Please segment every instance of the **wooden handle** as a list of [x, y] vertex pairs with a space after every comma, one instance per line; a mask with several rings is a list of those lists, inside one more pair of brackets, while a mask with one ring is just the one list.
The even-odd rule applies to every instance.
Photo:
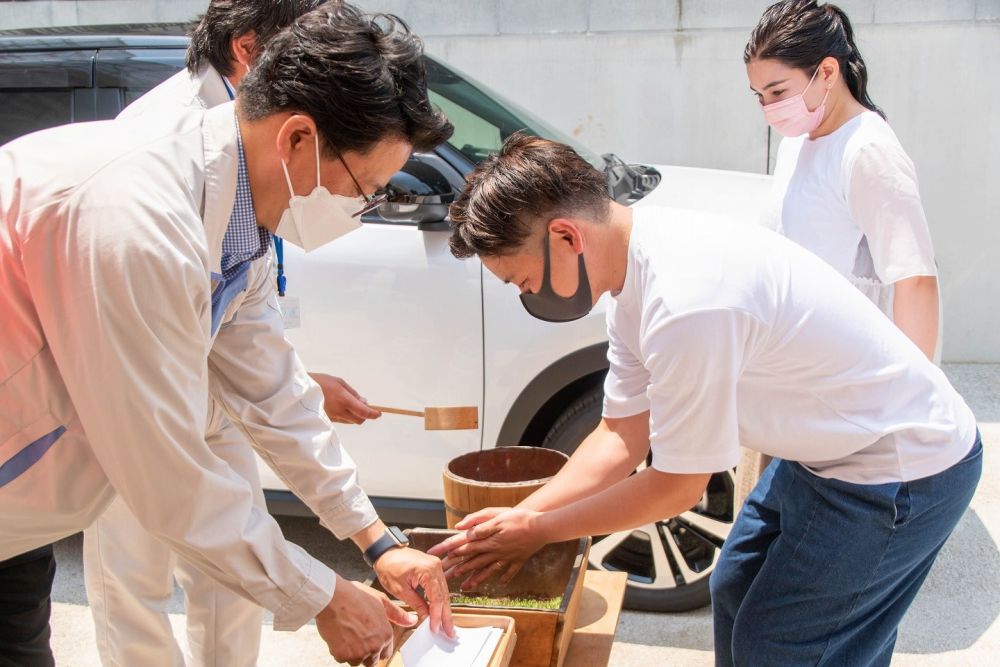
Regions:
[[370, 408], [385, 413], [397, 414], [400, 415], [418, 417], [424, 417], [424, 412], [415, 411], [381, 406], [373, 405], [369, 405]]

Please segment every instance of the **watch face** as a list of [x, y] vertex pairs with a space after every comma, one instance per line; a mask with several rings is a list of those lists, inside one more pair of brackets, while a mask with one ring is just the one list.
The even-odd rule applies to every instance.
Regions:
[[394, 537], [401, 546], [406, 546], [409, 544], [409, 540], [407, 536], [396, 526], [392, 526], [388, 528], [389, 533]]

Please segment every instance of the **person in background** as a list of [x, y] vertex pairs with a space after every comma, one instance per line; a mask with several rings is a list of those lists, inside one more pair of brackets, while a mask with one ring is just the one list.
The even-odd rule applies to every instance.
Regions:
[[[6, 332], [0, 351], [0, 436], [4, 444], [0, 473], [0, 560], [13, 558], [88, 527], [118, 493], [144, 528], [222, 584], [273, 612], [275, 630], [293, 630], [315, 618], [317, 630], [336, 660], [371, 665], [392, 653], [393, 627], [414, 622], [383, 594], [341, 577], [284, 538], [274, 519], [256, 503], [250, 484], [206, 445], [211, 399], [334, 534], [354, 540], [387, 589], [430, 615], [431, 629], [452, 633], [448, 593], [439, 560], [413, 550], [381, 522], [357, 480], [357, 470], [323, 412], [324, 397], [285, 338], [267, 253], [273, 233], [309, 251], [359, 227], [360, 216], [379, 203], [374, 196], [415, 150], [429, 150], [451, 136], [452, 126], [428, 99], [421, 41], [395, 16], [364, 14], [343, 3], [328, 3], [298, 18], [271, 41], [241, 84], [235, 101], [204, 110], [63, 126], [24, 136], [0, 148], [0, 317]], [[51, 652], [40, 638], [48, 620], [36, 612], [50, 599], [44, 572], [20, 565], [0, 568], [0, 659], [20, 666], [51, 664]]]
[[[235, 667], [256, 665], [264, 616], [262, 607], [224, 587], [144, 529], [120, 496], [84, 533], [83, 558], [86, 590], [94, 622], [98, 653], [104, 666], [121, 665], [225, 665]], [[193, 28], [185, 68], [125, 108], [118, 118], [127, 120], [143, 117], [152, 124], [157, 115], [168, 117], [196, 110], [206, 110], [233, 100], [240, 83], [269, 40], [300, 16], [322, 5], [324, 0], [212, 0]], [[206, 444], [249, 484], [258, 508], [266, 509], [254, 452], [242, 431], [230, 421], [220, 403], [210, 402]], [[309, 373], [323, 391], [325, 412], [333, 422], [358, 424], [380, 416], [342, 379], [319, 373]], [[166, 610], [173, 593], [175, 575], [185, 594], [186, 656], [174, 637]]]
[[931, 237], [920, 196], [915, 166], [868, 92], [868, 73], [847, 15], [839, 7], [810, 0], [787, 0], [769, 6], [753, 31], [743, 54], [751, 87], [760, 102], [766, 120], [782, 137], [775, 166], [775, 190], [764, 222], [823, 259], [860, 289], [932, 360], [939, 340], [938, 282]]
[[[941, 341], [939, 287], [931, 237], [921, 200], [915, 167], [868, 91], [868, 70], [855, 41], [853, 29], [845, 11], [832, 4], [820, 4], [814, 0], [784, 0], [766, 9], [745, 47], [744, 59], [750, 84], [772, 129], [784, 137], [777, 152], [771, 201], [765, 210], [763, 223], [823, 258], [875, 303], [929, 358], [939, 361]], [[739, 463], [735, 504], [737, 511], [770, 460], [764, 455], [746, 450]]]
[[[634, 209], [610, 200], [604, 175], [568, 147], [538, 138], [514, 134], [499, 153], [479, 163], [452, 208], [452, 252], [458, 257], [478, 256], [487, 270], [517, 288], [527, 313], [553, 323], [583, 318], [606, 295], [610, 361], [602, 420], [550, 482], [514, 508], [490, 508], [466, 517], [457, 527], [463, 531], [430, 551], [445, 557], [445, 570], [471, 588], [497, 574], [507, 581], [542, 544], [625, 530], [678, 515], [700, 502], [711, 475], [734, 466], [741, 444], [777, 457], [751, 495], [722, 548], [710, 580], [717, 665], [888, 665], [898, 626], [940, 550], [967, 508], [981, 476], [983, 450], [973, 413], [937, 366], [872, 304], [821, 259], [774, 232], [705, 215], [650, 206]], [[651, 452], [651, 465], [635, 473]]]

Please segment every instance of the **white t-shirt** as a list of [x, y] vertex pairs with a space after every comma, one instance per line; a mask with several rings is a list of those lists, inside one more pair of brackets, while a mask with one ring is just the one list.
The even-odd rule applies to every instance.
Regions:
[[[891, 317], [891, 284], [908, 277], [937, 275], [930, 233], [920, 198], [915, 168], [891, 128], [876, 112], [866, 111], [850, 120], [831, 134], [810, 141], [807, 135], [784, 139], [779, 146], [771, 199], [764, 213], [763, 225], [778, 231], [822, 258], [869, 296]], [[882, 291], [869, 285], [869, 281], [886, 286]]]
[[649, 410], [652, 467], [665, 472], [688, 473], [720, 471], [737, 465], [740, 445], [777, 457], [802, 463], [818, 475], [858, 483], [882, 483], [913, 480], [939, 472], [960, 460], [973, 444], [976, 426], [973, 414], [941, 371], [897, 328], [827, 263], [777, 234], [756, 226], [731, 224], [701, 213], [646, 207], [635, 209], [624, 289], [612, 299], [607, 313], [610, 369], [605, 384], [604, 416], [617, 419]]

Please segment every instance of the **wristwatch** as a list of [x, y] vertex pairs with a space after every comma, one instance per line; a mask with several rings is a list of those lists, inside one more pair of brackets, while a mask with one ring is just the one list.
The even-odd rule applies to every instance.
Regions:
[[375, 563], [383, 554], [391, 549], [399, 547], [405, 547], [409, 545], [409, 539], [398, 527], [390, 526], [383, 535], [367, 548], [363, 553], [363, 560], [372, 568]]

